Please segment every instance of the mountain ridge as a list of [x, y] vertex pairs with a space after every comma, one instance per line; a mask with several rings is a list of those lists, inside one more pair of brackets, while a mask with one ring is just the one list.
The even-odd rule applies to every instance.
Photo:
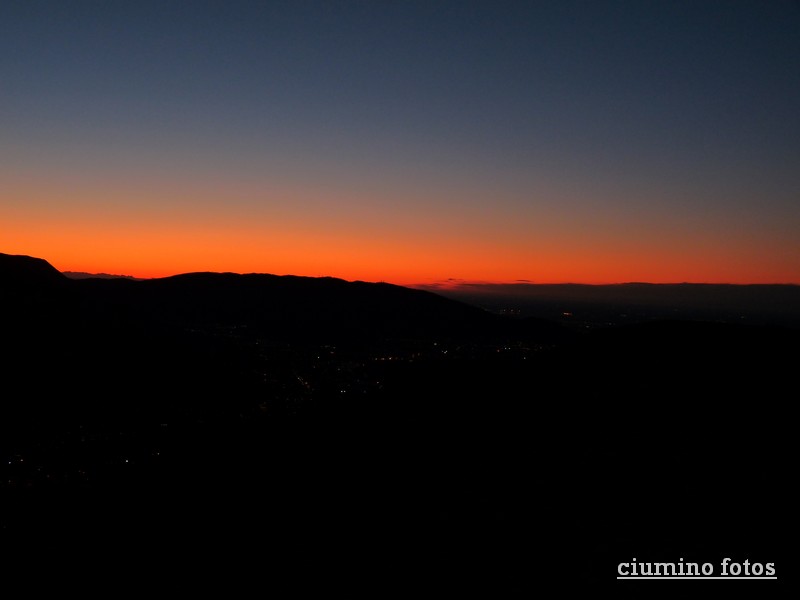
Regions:
[[67, 282], [67, 278], [44, 259], [25, 255], [13, 255], [0, 253], [0, 274], [7, 282], [20, 285], [45, 286]]
[[[88, 322], [99, 324], [105, 322], [181, 327], [247, 326], [262, 335], [281, 340], [310, 340], [351, 341], [384, 338], [432, 338], [476, 339], [520, 337], [548, 339], [562, 335], [560, 326], [542, 322], [509, 320], [474, 306], [427, 291], [381, 282], [348, 281], [332, 277], [310, 277], [261, 273], [244, 274], [207, 272], [185, 273], [157, 279], [102, 278], [68, 279], [43, 259], [5, 255], [0, 265], [0, 279], [10, 281], [15, 293], [24, 295], [26, 289], [42, 289], [59, 282], [58, 293], [48, 295], [46, 300], [50, 306], [70, 306], [69, 312]], [[21, 306], [22, 313], [33, 309]]]

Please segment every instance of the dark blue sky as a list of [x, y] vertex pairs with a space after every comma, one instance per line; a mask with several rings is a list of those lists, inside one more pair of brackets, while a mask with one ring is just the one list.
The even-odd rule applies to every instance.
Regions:
[[[238, 268], [232, 253], [228, 270], [246, 270], [257, 253], [266, 272], [293, 269], [369, 278], [378, 272], [371, 263], [359, 271], [356, 256], [374, 251], [384, 258], [389, 278], [413, 280], [419, 254], [435, 257], [418, 278], [459, 276], [478, 279], [800, 281], [800, 4], [794, 1], [324, 2], [6, 2], [0, 8], [0, 175], [8, 182], [0, 206], [15, 231], [41, 221], [92, 222], [111, 231], [121, 219], [147, 230], [148, 222], [192, 223], [195, 243], [215, 247], [220, 222], [228, 233], [241, 227], [249, 263]], [[60, 252], [65, 263], [91, 267], [89, 258], [40, 236], [27, 240], [0, 228], [15, 250]], [[301, 249], [276, 261], [273, 247], [257, 241], [294, 230]], [[112, 237], [110, 256], [124, 257], [132, 239], [126, 229]], [[342, 249], [338, 260], [314, 260], [308, 245]], [[157, 266], [129, 263], [120, 267], [157, 271]]]

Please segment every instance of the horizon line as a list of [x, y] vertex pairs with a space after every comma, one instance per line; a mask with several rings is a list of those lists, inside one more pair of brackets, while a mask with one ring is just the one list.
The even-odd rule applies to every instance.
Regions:
[[60, 273], [69, 278], [69, 274], [86, 275], [86, 280], [93, 277], [101, 278], [133, 279], [139, 281], [147, 281], [157, 279], [166, 279], [183, 275], [211, 274], [220, 275], [269, 275], [279, 277], [307, 277], [311, 279], [339, 279], [343, 281], [366, 283], [385, 283], [406, 287], [417, 288], [454, 289], [464, 286], [486, 287], [505, 286], [548, 286], [569, 285], [591, 287], [602, 287], [626, 285], [699, 285], [740, 287], [757, 286], [790, 286], [799, 287], [800, 283], [777, 281], [766, 283], [735, 283], [723, 281], [644, 281], [638, 280], [597, 283], [586, 283], [578, 281], [560, 281], [552, 282], [514, 279], [507, 281], [493, 281], [460, 279], [456, 280], [440, 280], [428, 282], [406, 283], [396, 283], [383, 279], [374, 280], [358, 279], [350, 279], [335, 275], [300, 275], [293, 273], [272, 273], [265, 271], [187, 271], [153, 277], [144, 277], [119, 273], [114, 273], [64, 270], [56, 269]]
[[719, 281], [651, 281], [637, 280], [589, 283], [576, 281], [545, 281], [523, 280], [518, 279], [503, 281], [470, 280], [462, 279], [454, 280], [450, 279], [425, 282], [397, 283], [382, 279], [377, 280], [351, 279], [335, 275], [300, 275], [293, 273], [275, 273], [263, 271], [188, 271], [159, 276], [145, 277], [135, 275], [100, 272], [61, 270], [57, 269], [62, 275], [77, 274], [92, 277], [123, 278], [143, 281], [168, 278], [182, 275], [199, 274], [265, 275], [285, 277], [331, 278], [352, 282], [375, 283], [386, 283], [399, 286], [417, 288], [456, 289], [463, 286], [488, 287], [497, 286], [578, 286], [594, 287], [636, 285], [672, 286], [683, 285], [734, 286], [738, 287], [755, 286], [800, 286], [800, 282], [754, 282], [738, 283]]
[[332, 278], [352, 282], [387, 283], [404, 287], [434, 291], [459, 291], [471, 287], [477, 291], [482, 288], [518, 287], [533, 286], [569, 286], [602, 287], [634, 285], [673, 286], [685, 285], [698, 286], [721, 286], [740, 287], [769, 286], [796, 287], [800, 286], [800, 281], [734, 281], [714, 280], [649, 280], [642, 278], [623, 280], [588, 281], [572, 280], [540, 280], [519, 277], [505, 280], [470, 279], [458, 277], [418, 278], [403, 277], [397, 280], [378, 277], [366, 278], [317, 273], [313, 274], [284, 273], [280, 274], [263, 271], [201, 270], [192, 270], [145, 276], [120, 272], [115, 268], [96, 271], [89, 269], [72, 266], [66, 269], [56, 267], [47, 259], [26, 254], [0, 253], [4, 255], [41, 260], [58, 272], [67, 277], [72, 274], [90, 277], [123, 278], [135, 280], [145, 280], [160, 279], [195, 273], [225, 273], [241, 275], [257, 275], [255, 274], [317, 278]]

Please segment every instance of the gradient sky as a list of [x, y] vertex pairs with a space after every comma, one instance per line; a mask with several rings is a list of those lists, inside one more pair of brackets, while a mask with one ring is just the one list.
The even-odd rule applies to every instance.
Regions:
[[61, 270], [119, 273], [147, 277], [202, 270], [332, 276], [407, 284], [442, 280], [566, 282], [800, 282], [800, 3], [793, 0], [467, 1], [268, 2], [3, 0], [0, 4], [0, 252], [41, 256]]

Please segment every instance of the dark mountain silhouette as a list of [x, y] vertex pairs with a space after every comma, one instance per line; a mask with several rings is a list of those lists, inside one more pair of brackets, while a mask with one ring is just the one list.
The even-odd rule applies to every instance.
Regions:
[[523, 327], [474, 307], [433, 294], [384, 283], [349, 282], [333, 278], [313, 278], [289, 276], [197, 273], [141, 282], [132, 290], [107, 290], [117, 299], [120, 293], [131, 294], [136, 300], [136, 310], [157, 318], [190, 325], [194, 323], [247, 324], [269, 338], [287, 340], [314, 339], [334, 342], [352, 340], [374, 340], [387, 337], [410, 339], [432, 339], [442, 337], [465, 340], [519, 337], [545, 342], [566, 333], [560, 328], [544, 321], [531, 321]]
[[[287, 276], [196, 273], [154, 280], [102, 279], [69, 280], [40, 259], [1, 255], [0, 260], [0, 376], [5, 390], [0, 403], [0, 525], [22, 567], [91, 571], [94, 587], [174, 585], [193, 590], [229, 590], [261, 585], [275, 591], [383, 590], [480, 591], [487, 595], [528, 595], [547, 578], [595, 589], [613, 585], [617, 562], [629, 559], [718, 561], [725, 556], [775, 562], [780, 530], [763, 524], [782, 518], [787, 448], [780, 428], [787, 415], [798, 354], [798, 331], [788, 328], [694, 321], [664, 320], [571, 332], [547, 321], [503, 317], [431, 293], [392, 285]], [[179, 573], [175, 557], [190, 568]]]
[[545, 321], [529, 320], [524, 323], [512, 323], [480, 309], [427, 292], [383, 283], [349, 282], [333, 278], [315, 278], [261, 274], [193, 273], [158, 279], [135, 281], [128, 278], [96, 278], [68, 280], [44, 260], [3, 255], [0, 278], [12, 290], [26, 285], [28, 290], [48, 288], [58, 284], [60, 296], [50, 298], [72, 306], [76, 317], [94, 322], [109, 318], [118, 323], [125, 321], [181, 327], [204, 326], [252, 327], [254, 331], [271, 339], [295, 341], [314, 339], [340, 343], [359, 340], [373, 340], [388, 336], [407, 339], [457, 338], [466, 340], [520, 338], [546, 343], [566, 334], [561, 327]]
[[16, 287], [25, 286], [28, 290], [33, 289], [48, 288], [64, 284], [66, 278], [46, 261], [42, 259], [23, 255], [10, 255], [0, 253], [0, 281], [7, 292]]

